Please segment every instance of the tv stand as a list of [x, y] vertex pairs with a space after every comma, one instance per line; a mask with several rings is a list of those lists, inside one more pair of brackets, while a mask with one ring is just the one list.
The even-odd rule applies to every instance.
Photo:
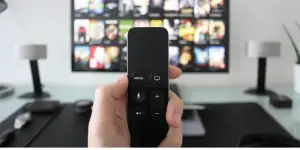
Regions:
[[40, 77], [39, 71], [38, 64], [37, 60], [30, 60], [30, 65], [32, 77], [33, 84], [34, 90], [33, 92], [26, 93], [19, 96], [20, 99], [41, 99], [50, 97], [50, 94], [46, 92], [43, 91], [41, 82]]
[[[199, 110], [201, 110], [205, 109], [205, 107], [201, 105], [193, 104], [184, 104], [184, 110], [182, 118], [183, 134], [186, 137], [195, 137], [204, 136], [206, 132], [205, 128], [201, 120], [201, 118], [199, 114]], [[182, 95], [180, 95], [180, 92], [178, 84], [175, 84], [173, 83], [169, 85], [169, 89], [175, 93], [178, 97], [182, 99]]]

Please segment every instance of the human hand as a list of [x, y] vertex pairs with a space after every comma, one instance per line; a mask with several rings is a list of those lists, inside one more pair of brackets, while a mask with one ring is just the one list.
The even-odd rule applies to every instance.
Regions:
[[[96, 89], [95, 96], [92, 114], [90, 120], [88, 130], [88, 147], [130, 147], [130, 136], [128, 128], [127, 119], [127, 98], [128, 78], [124, 76], [120, 78], [114, 83], [106, 85]], [[160, 147], [180, 147], [182, 143], [182, 124], [181, 119], [183, 111], [183, 104], [179, 97], [171, 91], [169, 91], [169, 102], [167, 108], [166, 119], [169, 125], [169, 130], [165, 138], [160, 145]], [[169, 78], [172, 79], [178, 78], [181, 74], [181, 70], [177, 67], [169, 66]]]

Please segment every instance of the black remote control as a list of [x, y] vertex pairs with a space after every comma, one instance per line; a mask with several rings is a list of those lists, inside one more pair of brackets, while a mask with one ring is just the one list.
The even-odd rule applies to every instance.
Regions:
[[127, 70], [129, 82], [128, 93], [128, 122], [131, 139], [131, 147], [157, 147], [165, 138], [169, 128], [166, 119], [166, 110], [168, 102], [169, 83], [168, 64], [169, 66], [168, 47], [169, 42], [167, 29], [159, 27], [143, 27], [141, 28], [131, 28], [128, 33], [128, 70]]

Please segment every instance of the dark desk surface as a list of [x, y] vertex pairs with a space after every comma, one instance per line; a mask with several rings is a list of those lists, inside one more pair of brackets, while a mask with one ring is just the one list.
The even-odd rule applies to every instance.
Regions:
[[[246, 134], [260, 132], [268, 132], [277, 133], [285, 135], [289, 135], [287, 131], [286, 131], [278, 124], [258, 105], [254, 103], [231, 103], [229, 104], [216, 104], [206, 105], [206, 109], [199, 112], [203, 123], [206, 129], [206, 135], [203, 137], [190, 138], [184, 137], [183, 142], [183, 147], [237, 147], [240, 137]], [[32, 147], [87, 147], [87, 134], [89, 115], [79, 115], [74, 112], [74, 105], [68, 103], [61, 111], [59, 115], [54, 118], [42, 132], [37, 135], [35, 139], [28, 143], [27, 146]], [[21, 131], [22, 139], [33, 137], [34, 132], [38, 129], [28, 128]], [[3, 122], [0, 126], [0, 132], [11, 126], [16, 113]], [[31, 125], [37, 126], [38, 123], [45, 122], [51, 118], [50, 116], [33, 116], [39, 121], [34, 121]], [[12, 142], [10, 146], [20, 146], [27, 142]]]
[[258, 105], [254, 103], [239, 103], [234, 104], [222, 104], [206, 105], [207, 109], [203, 111], [199, 112], [203, 123], [205, 127], [206, 131], [206, 135], [201, 138], [185, 138], [183, 145], [187, 147], [233, 147], [238, 146], [239, 139], [244, 135], [259, 132], [270, 133], [277, 133], [285, 135], [289, 135], [287, 131], [286, 131], [278, 124]]

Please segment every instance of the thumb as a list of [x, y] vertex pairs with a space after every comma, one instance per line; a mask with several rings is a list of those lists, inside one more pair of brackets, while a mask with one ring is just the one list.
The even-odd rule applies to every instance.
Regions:
[[116, 114], [116, 110], [118, 101], [126, 95], [126, 93], [128, 85], [128, 81], [127, 77], [123, 77], [119, 79], [118, 80], [118, 81], [112, 84], [108, 84], [103, 86], [96, 89], [94, 101], [92, 114], [91, 119], [92, 120], [99, 124], [106, 123], [115, 123]]
[[182, 131], [182, 123], [181, 119], [183, 111], [183, 103], [181, 100], [174, 92], [170, 91], [169, 94], [169, 102], [168, 104], [166, 118], [170, 128], [165, 139], [164, 140], [160, 145], [160, 147], [180, 147], [182, 144], [182, 140], [183, 136]]

